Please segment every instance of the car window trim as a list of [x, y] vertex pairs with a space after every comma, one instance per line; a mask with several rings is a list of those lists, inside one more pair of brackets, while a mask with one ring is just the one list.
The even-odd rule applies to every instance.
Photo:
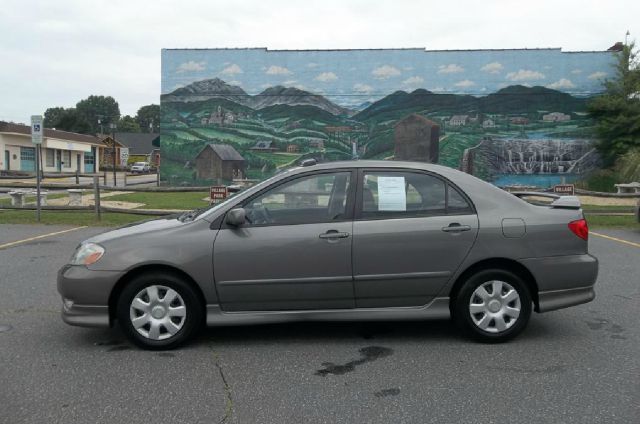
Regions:
[[[410, 168], [380, 168], [376, 167], [358, 168], [357, 173], [357, 182], [355, 204], [354, 221], [367, 221], [391, 219], [415, 219], [436, 217], [443, 216], [477, 215], [476, 208], [467, 195], [455, 184], [449, 179], [439, 174], [430, 171]], [[406, 216], [401, 216], [363, 217], [363, 200], [364, 178], [365, 174], [370, 174], [372, 173], [407, 173], [422, 174], [430, 176], [440, 180], [444, 183], [445, 189], [445, 213], [440, 213]], [[453, 212], [449, 213], [448, 196], [449, 185], [459, 193], [468, 204], [471, 210], [467, 213]]]
[[327, 174], [350, 173], [349, 188], [346, 194], [345, 215], [343, 218], [335, 220], [316, 221], [310, 222], [285, 224], [287, 223], [247, 224], [240, 228], [256, 228], [276, 226], [283, 226], [302, 225], [345, 222], [352, 221], [355, 208], [355, 190], [357, 174], [355, 168], [337, 168], [335, 169], [328, 169], [318, 170], [292, 175], [262, 189], [251, 196], [240, 201], [229, 208], [223, 215], [222, 224], [220, 229], [235, 229], [236, 227], [229, 226], [226, 222], [226, 214], [234, 208], [243, 207], [262, 195], [267, 192], [291, 181], [312, 176]]

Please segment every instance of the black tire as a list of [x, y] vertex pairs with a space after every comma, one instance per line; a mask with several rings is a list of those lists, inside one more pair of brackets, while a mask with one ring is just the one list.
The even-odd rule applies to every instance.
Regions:
[[[169, 273], [146, 273], [133, 278], [125, 287], [118, 298], [116, 310], [117, 318], [120, 326], [129, 340], [141, 348], [151, 350], [167, 350], [175, 348], [186, 342], [197, 334], [202, 325], [204, 318], [204, 307], [198, 296], [192, 287], [180, 277]], [[167, 319], [175, 319], [182, 326], [172, 336], [164, 324], [159, 324], [160, 337], [166, 337], [161, 340], [146, 337], [134, 327], [131, 317], [131, 307], [134, 300], [144, 289], [151, 309], [154, 305], [146, 294], [146, 289], [152, 286], [158, 287], [159, 298], [158, 302], [165, 299], [168, 292], [166, 288], [174, 290], [179, 296], [175, 300], [174, 306], [184, 306], [186, 312], [184, 317], [167, 317]], [[140, 310], [135, 312], [144, 315]], [[147, 328], [141, 327], [144, 332]], [[148, 335], [152, 333], [147, 330]]]
[[[452, 311], [454, 321], [467, 335], [476, 340], [487, 343], [501, 343], [512, 339], [524, 330], [530, 318], [532, 307], [531, 295], [525, 282], [517, 275], [507, 270], [495, 269], [487, 269], [474, 274], [464, 282], [454, 301]], [[509, 285], [518, 293], [518, 301], [508, 301], [503, 299], [498, 301], [500, 309], [493, 314], [488, 305], [495, 294], [489, 290], [493, 288], [492, 281], [506, 283], [502, 288], [506, 291]], [[515, 307], [519, 301], [519, 315], [515, 318], [503, 313], [503, 307]], [[474, 304], [481, 303], [486, 306], [487, 312], [479, 312], [472, 315], [471, 308], [472, 295], [474, 299]], [[485, 291], [491, 296], [488, 300], [483, 300], [474, 293], [481, 286], [485, 286]], [[506, 323], [507, 329], [499, 329], [496, 320]], [[486, 329], [481, 328], [476, 322], [485, 322]], [[491, 307], [499, 308], [495, 302]]]

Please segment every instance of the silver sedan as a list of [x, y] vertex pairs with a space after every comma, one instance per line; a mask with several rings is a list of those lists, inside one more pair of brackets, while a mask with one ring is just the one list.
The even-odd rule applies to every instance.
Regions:
[[58, 275], [58, 289], [63, 299], [62, 319], [72, 325], [106, 327], [118, 322], [127, 336], [141, 348], [170, 349], [193, 337], [202, 325], [217, 326], [287, 322], [291, 321], [416, 320], [452, 318], [467, 335], [484, 342], [501, 342], [513, 338], [525, 328], [532, 311], [544, 312], [592, 301], [598, 268], [597, 259], [588, 254], [588, 228], [578, 201], [572, 197], [553, 198], [551, 202], [534, 204], [474, 177], [446, 167], [420, 163], [380, 161], [356, 161], [304, 166], [284, 172], [212, 207], [169, 218], [155, 220], [98, 235], [82, 243]]

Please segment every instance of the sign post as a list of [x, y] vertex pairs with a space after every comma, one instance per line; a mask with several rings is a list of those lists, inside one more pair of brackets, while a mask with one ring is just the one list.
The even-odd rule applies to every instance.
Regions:
[[553, 186], [553, 192], [557, 194], [564, 195], [575, 195], [575, 186], [572, 184], [560, 184]]
[[40, 163], [41, 147], [43, 136], [43, 117], [40, 115], [33, 115], [31, 118], [31, 132], [32, 142], [36, 149], [36, 218], [39, 223], [41, 219], [41, 199], [40, 195], [41, 187], [41, 183], [40, 179], [41, 175]]

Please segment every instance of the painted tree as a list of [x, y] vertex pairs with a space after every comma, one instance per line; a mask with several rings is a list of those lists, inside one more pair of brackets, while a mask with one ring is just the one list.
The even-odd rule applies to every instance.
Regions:
[[633, 149], [640, 148], [640, 64], [634, 42], [624, 46], [615, 65], [615, 77], [604, 82], [605, 90], [603, 94], [593, 99], [588, 106], [589, 115], [596, 121], [596, 132], [598, 139], [596, 147], [602, 155], [607, 166], [612, 166], [617, 158]]

